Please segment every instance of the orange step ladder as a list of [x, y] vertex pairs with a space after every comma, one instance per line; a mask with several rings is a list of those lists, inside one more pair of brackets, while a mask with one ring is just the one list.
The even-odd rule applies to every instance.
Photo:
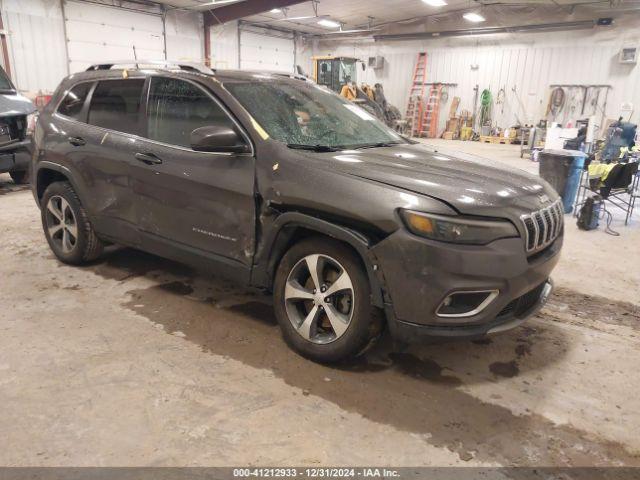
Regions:
[[423, 128], [422, 122], [424, 117], [424, 110], [425, 106], [424, 99], [426, 89], [427, 67], [427, 56], [426, 52], [420, 52], [417, 57], [409, 93], [406, 113], [405, 117], [410, 124], [409, 136], [414, 136], [419, 135]]
[[421, 129], [417, 135], [421, 137], [436, 138], [438, 135], [439, 112], [442, 89], [442, 84], [432, 84], [429, 91], [429, 96], [423, 111], [422, 120], [418, 123], [421, 125]]

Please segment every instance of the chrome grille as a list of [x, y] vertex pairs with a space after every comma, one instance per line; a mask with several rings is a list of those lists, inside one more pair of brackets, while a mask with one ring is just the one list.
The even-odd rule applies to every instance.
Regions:
[[564, 220], [564, 210], [561, 200], [558, 200], [550, 206], [527, 215], [522, 215], [521, 219], [525, 228], [526, 236], [525, 240], [527, 253], [541, 250], [553, 242], [561, 232]]

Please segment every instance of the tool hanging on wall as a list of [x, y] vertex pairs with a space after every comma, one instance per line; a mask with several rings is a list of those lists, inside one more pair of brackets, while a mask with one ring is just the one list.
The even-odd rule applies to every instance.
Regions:
[[501, 115], [505, 114], [504, 113], [504, 107], [506, 99], [506, 94], [505, 89], [503, 86], [498, 92], [496, 96], [496, 105], [500, 105], [501, 107]]
[[521, 121], [517, 114], [517, 112], [514, 112], [515, 117], [516, 115], [516, 120], [522, 125], [526, 124], [528, 118], [525, 106], [520, 97], [517, 91], [517, 89], [515, 85], [511, 89], [516, 99], [521, 110], [524, 115], [524, 122]]
[[446, 103], [448, 100], [449, 96], [448, 91], [447, 89], [443, 88], [440, 95], [440, 102], [442, 103]]
[[585, 111], [585, 107], [587, 102], [587, 95], [590, 87], [589, 86], [585, 86], [584, 88], [583, 86], [583, 99], [582, 104], [581, 115], [584, 115]]
[[555, 120], [558, 114], [563, 110], [565, 103], [566, 99], [566, 95], [564, 89], [560, 87], [555, 87], [551, 92], [547, 108], [546, 116], [552, 115], [554, 120]]
[[574, 113], [578, 108], [580, 100], [579, 97], [579, 93], [577, 89], [575, 88], [571, 88], [570, 91], [571, 91], [571, 95], [569, 103], [569, 109], [568, 109], [570, 114], [573, 115]]
[[[606, 116], [605, 111], [608, 94], [608, 91], [612, 88], [611, 85], [599, 84], [555, 84], [549, 86], [555, 90], [562, 88], [570, 92], [569, 99], [563, 118], [565, 124], [567, 121], [576, 120], [579, 116], [583, 116], [588, 103], [593, 109], [593, 114], [596, 114], [600, 109], [602, 115], [600, 124], [602, 125]], [[605, 93], [603, 103], [603, 107], [599, 108], [599, 102], [602, 89]], [[588, 101], [589, 92], [593, 92], [591, 94], [590, 101]], [[578, 113], [578, 107], [580, 107], [580, 113]]]
[[478, 97], [479, 89], [479, 85], [476, 84], [473, 90], [474, 90], [473, 112], [472, 121], [472, 127], [474, 131], [476, 127], [477, 111]]
[[591, 115], [596, 115], [598, 110], [598, 106], [601, 89], [598, 88], [595, 92], [596, 93], [591, 95], [591, 99], [589, 103], [592, 111]]

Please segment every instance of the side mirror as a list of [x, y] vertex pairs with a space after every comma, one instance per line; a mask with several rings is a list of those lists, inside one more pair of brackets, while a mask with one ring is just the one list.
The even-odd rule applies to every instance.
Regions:
[[240, 153], [247, 153], [251, 150], [242, 137], [232, 128], [225, 126], [213, 125], [198, 128], [192, 131], [190, 137], [191, 148], [196, 151], [209, 152]]

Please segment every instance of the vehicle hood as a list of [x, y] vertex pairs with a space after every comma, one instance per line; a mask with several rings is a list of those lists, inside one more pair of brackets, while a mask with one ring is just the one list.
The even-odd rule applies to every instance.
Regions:
[[4, 94], [0, 94], [0, 117], [14, 116], [19, 115], [27, 115], [34, 112], [36, 109], [33, 103], [28, 98], [16, 93], [9, 94], [8, 92]]
[[[490, 160], [462, 153], [446, 151], [422, 144], [397, 146], [323, 153], [309, 153], [308, 157], [320, 160], [332, 170], [442, 200], [462, 213], [502, 217], [513, 217], [543, 208], [559, 197], [550, 185], [539, 177], [515, 168], [498, 166]], [[502, 209], [510, 209], [507, 215], [498, 211]]]

